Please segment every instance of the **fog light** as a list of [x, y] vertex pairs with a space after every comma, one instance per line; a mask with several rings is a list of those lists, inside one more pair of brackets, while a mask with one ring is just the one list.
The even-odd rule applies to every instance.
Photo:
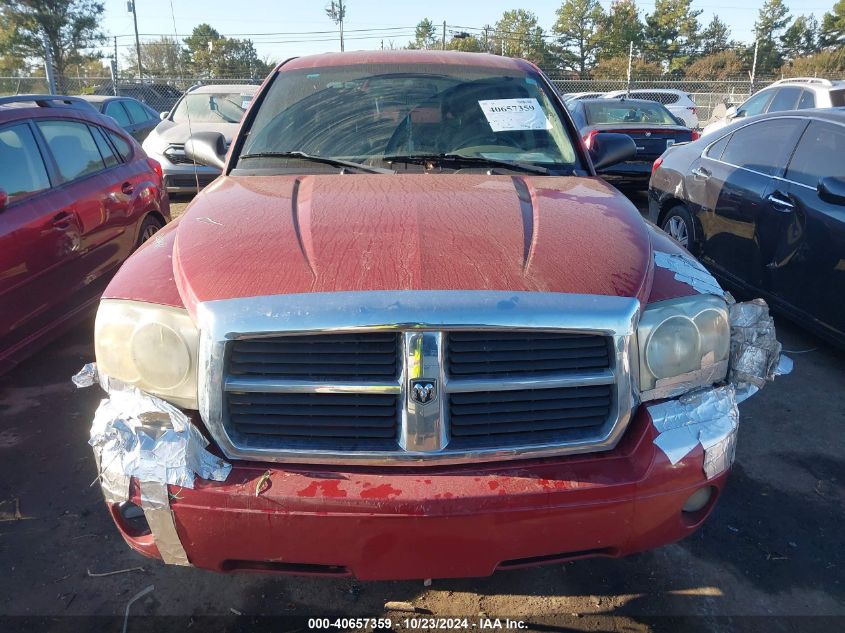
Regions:
[[693, 513], [700, 511], [709, 503], [713, 493], [713, 487], [708, 486], [699, 489], [689, 496], [682, 509], [684, 512]]
[[150, 528], [143, 511], [141, 507], [129, 501], [121, 503], [118, 509], [119, 515], [124, 528], [129, 535], [135, 537], [143, 536], [150, 533]]

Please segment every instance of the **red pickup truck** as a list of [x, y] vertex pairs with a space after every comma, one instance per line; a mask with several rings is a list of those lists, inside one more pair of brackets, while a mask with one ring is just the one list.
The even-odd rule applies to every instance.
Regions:
[[196, 197], [185, 214], [128, 260], [106, 290], [96, 321], [96, 353], [100, 384], [111, 393], [94, 420], [91, 437], [109, 510], [129, 546], [167, 562], [221, 571], [254, 570], [385, 579], [482, 576], [504, 569], [591, 556], [619, 556], [673, 542], [693, 532], [711, 512], [732, 464], [738, 421], [728, 296], [688, 253], [641, 217], [630, 201], [595, 175], [595, 168], [632, 157], [633, 142], [623, 135], [603, 134], [588, 152], [548, 78], [528, 62], [481, 54], [397, 51], [322, 55], [285, 61], [271, 74], [252, 103], [227, 155], [221, 134], [197, 132], [185, 146], [190, 157], [223, 170], [223, 175]]

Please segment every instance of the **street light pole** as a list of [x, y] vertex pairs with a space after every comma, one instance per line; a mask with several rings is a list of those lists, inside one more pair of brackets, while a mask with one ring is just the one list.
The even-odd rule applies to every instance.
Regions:
[[127, 5], [127, 9], [132, 12], [133, 17], [137, 60], [139, 79], [143, 84], [143, 76], [141, 56], [141, 50], [138, 30], [136, 9], [135, 6], [135, 0], [128, 0]]

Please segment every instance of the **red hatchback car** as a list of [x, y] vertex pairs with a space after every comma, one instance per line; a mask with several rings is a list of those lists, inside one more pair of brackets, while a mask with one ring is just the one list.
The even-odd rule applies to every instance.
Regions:
[[34, 349], [93, 309], [110, 279], [125, 259], [170, 219], [168, 196], [162, 185], [161, 169], [112, 119], [102, 116], [80, 98], [31, 95], [0, 98], [0, 287], [0, 372], [8, 369]]

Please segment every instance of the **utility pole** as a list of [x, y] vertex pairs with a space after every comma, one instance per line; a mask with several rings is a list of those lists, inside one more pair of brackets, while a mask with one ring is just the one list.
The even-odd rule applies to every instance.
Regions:
[[114, 36], [113, 40], [114, 50], [114, 54], [113, 61], [111, 65], [113, 88], [114, 95], [117, 96], [119, 95], [118, 81], [119, 76], [118, 63], [118, 51], [117, 36]]
[[45, 69], [48, 85], [49, 94], [56, 94], [56, 88], [52, 52], [46, 31], [42, 31], [42, 40], [44, 48], [45, 58]]
[[326, 8], [326, 13], [335, 23], [339, 25], [340, 47], [342, 53], [344, 50], [344, 25], [345, 11], [344, 0], [332, 0], [329, 7]]
[[626, 97], [630, 97], [631, 82], [632, 76], [632, 69], [633, 47], [633, 41], [631, 41], [629, 45], [629, 55], [627, 71]]
[[446, 51], [446, 20], [443, 21], [442, 30], [442, 50]]
[[135, 0], [128, 0], [127, 5], [127, 9], [132, 12], [133, 17], [136, 48], [137, 62], [139, 79], [143, 84], [143, 76], [141, 56], [141, 50], [138, 30], [136, 9], [135, 4]]
[[751, 73], [751, 86], [750, 91], [753, 95], [755, 86], [756, 69], [758, 54], [759, 39], [755, 40], [755, 44], [753, 60], [752, 68]]

